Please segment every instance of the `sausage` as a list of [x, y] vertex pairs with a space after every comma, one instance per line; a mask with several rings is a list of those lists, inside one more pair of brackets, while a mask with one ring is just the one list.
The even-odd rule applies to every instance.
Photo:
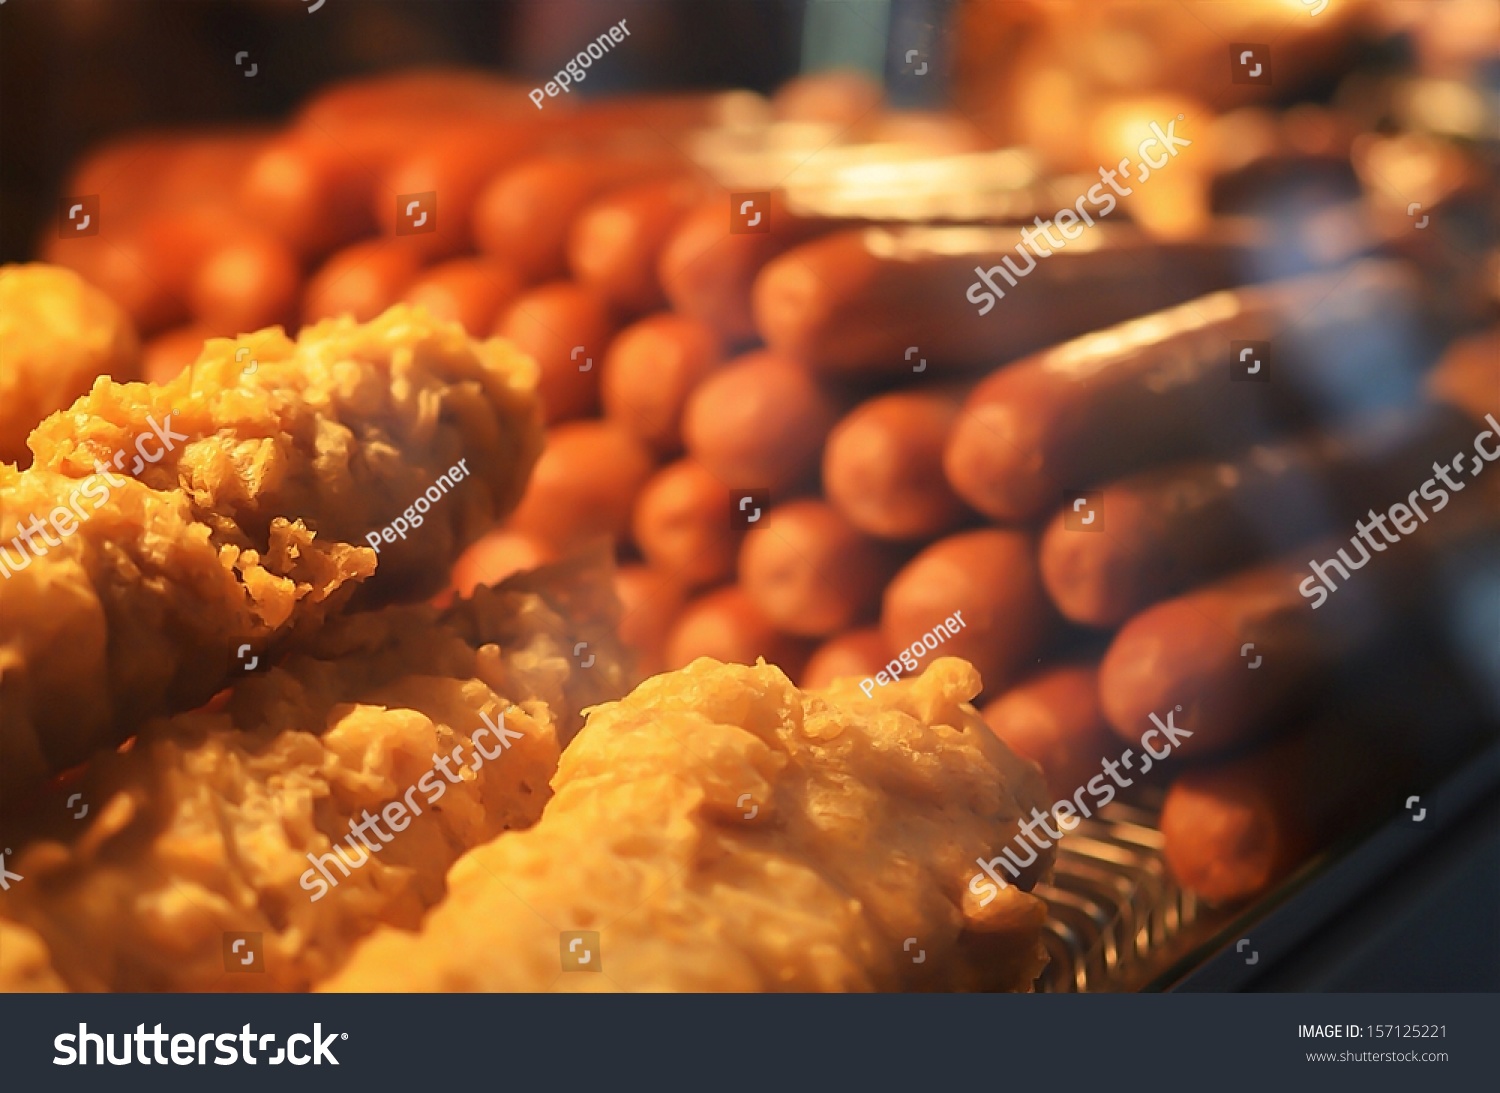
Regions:
[[823, 456], [823, 486], [830, 501], [856, 527], [870, 535], [897, 540], [929, 540], [955, 530], [971, 517], [970, 511], [945, 482], [942, 463], [945, 444], [957, 418], [964, 393], [958, 388], [891, 393], [864, 401], [841, 420], [828, 437]]
[[470, 545], [453, 564], [448, 594], [468, 598], [477, 587], [496, 585], [516, 573], [531, 570], [556, 560], [557, 554], [548, 544], [509, 528], [495, 528]]
[[433, 118], [455, 119], [509, 117], [529, 117], [534, 111], [526, 99], [524, 85], [481, 71], [445, 67], [409, 70], [343, 80], [320, 89], [299, 108], [294, 122], [299, 126], [318, 127], [343, 137], [348, 129], [374, 121], [402, 122], [414, 119], [430, 123]]
[[1381, 502], [1391, 490], [1428, 477], [1432, 455], [1464, 443], [1473, 431], [1449, 413], [1378, 429], [1363, 427], [1349, 435], [1323, 433], [1292, 443], [1258, 446], [1233, 461], [1193, 463], [1146, 471], [1107, 486], [1086, 503], [1097, 515], [1093, 528], [1082, 528], [1066, 505], [1051, 522], [1041, 540], [1040, 561], [1044, 584], [1061, 613], [1070, 620], [1094, 626], [1116, 626], [1149, 604], [1332, 531], [1365, 514], [1367, 506]]
[[[208, 205], [174, 209], [147, 210], [125, 225], [100, 236], [49, 241], [47, 259], [73, 268], [123, 307], [145, 336], [189, 320], [195, 310], [190, 300], [195, 276], [226, 242], [246, 234], [242, 223], [226, 210]], [[223, 296], [212, 278], [202, 291], [202, 303], [218, 306]], [[272, 279], [251, 288], [258, 292], [286, 276], [285, 266], [273, 260]], [[228, 310], [234, 311], [233, 286], [229, 286], [231, 297]]]
[[[1111, 724], [1123, 738], [1134, 739], [1173, 710], [1185, 738], [1175, 754], [1199, 757], [1223, 751], [1268, 731], [1274, 719], [1312, 692], [1326, 670], [1372, 636], [1381, 616], [1370, 600], [1369, 584], [1340, 587], [1319, 611], [1297, 589], [1311, 571], [1299, 554], [1296, 560], [1277, 560], [1153, 606], [1130, 620], [1118, 633], [1103, 659], [1100, 675], [1101, 702]], [[1332, 556], [1339, 543], [1307, 548], [1318, 559]], [[1345, 543], [1345, 554], [1360, 556]]]
[[145, 343], [142, 352], [142, 378], [148, 383], [163, 384], [174, 378], [196, 361], [207, 338], [215, 336], [213, 332], [199, 324], [190, 324], [160, 334]]
[[1105, 487], [1096, 498], [1086, 499], [1086, 511], [1098, 521], [1093, 527], [1081, 527], [1071, 506], [1065, 506], [1051, 521], [1041, 539], [1040, 562], [1043, 580], [1054, 603], [1066, 618], [1090, 626], [1116, 626], [1149, 604], [1250, 563], [1272, 552], [1275, 543], [1287, 547], [1328, 530], [1327, 460], [1319, 459], [1314, 445], [1259, 446], [1236, 461], [1195, 463], [1141, 473]]
[[376, 238], [349, 246], [331, 256], [309, 280], [303, 302], [303, 321], [309, 323], [322, 319], [348, 315], [361, 322], [369, 321], [398, 301], [421, 270], [421, 254], [402, 239]]
[[668, 636], [686, 601], [686, 594], [679, 584], [647, 566], [633, 564], [620, 566], [615, 572], [615, 588], [623, 610], [618, 629], [620, 641], [636, 654], [638, 671], [641, 676], [653, 675], [665, 670], [664, 652]]
[[413, 126], [391, 123], [383, 126], [367, 125], [358, 133], [339, 132], [336, 136], [320, 126], [306, 125], [287, 132], [270, 141], [249, 165], [239, 189], [239, 201], [247, 216], [286, 243], [303, 259], [318, 258], [375, 230], [376, 224], [372, 202], [377, 178], [388, 162], [402, 150], [413, 133]]
[[774, 498], [814, 474], [823, 441], [843, 409], [843, 402], [792, 361], [763, 349], [736, 358], [702, 382], [689, 399], [683, 419], [684, 442], [688, 452], [730, 488], [767, 488]]
[[186, 323], [192, 311], [180, 286], [175, 290], [156, 269], [156, 249], [137, 224], [109, 237], [50, 238], [42, 249], [45, 262], [70, 268], [117, 303], [126, 313], [141, 336], [148, 337], [162, 330]]
[[677, 176], [644, 182], [615, 191], [590, 204], [579, 216], [570, 233], [567, 250], [570, 269], [578, 280], [596, 289], [620, 312], [630, 316], [662, 309], [666, 302], [657, 273], [657, 261], [673, 230], [704, 193], [703, 183], [691, 176]]
[[559, 281], [532, 289], [515, 300], [503, 314], [494, 333], [511, 340], [537, 362], [540, 372], [540, 391], [546, 422], [551, 423], [592, 415], [598, 408], [599, 373], [616, 326], [604, 299], [593, 289], [573, 282]]
[[64, 192], [68, 195], [98, 195], [101, 231], [115, 232], [137, 222], [144, 213], [210, 209], [225, 214], [237, 214], [234, 196], [240, 179], [271, 136], [267, 129], [234, 127], [206, 133], [146, 133], [108, 142], [84, 158], [71, 174]]
[[[822, 373], [873, 373], [892, 377], [911, 374], [914, 360], [928, 360], [933, 371], [957, 372], [984, 369], [1069, 338], [1237, 283], [1248, 264], [1248, 250], [1226, 242], [1154, 243], [1128, 227], [1095, 226], [1095, 246], [1060, 250], [1040, 260], [1022, 246], [1026, 262], [1016, 257], [1022, 230], [1035, 233], [1035, 228], [873, 228], [838, 232], [800, 245], [767, 264], [754, 284], [753, 303], [756, 327], [768, 345]], [[1008, 286], [1006, 256], [1025, 277]], [[997, 286], [990, 292], [980, 273]]]
[[425, 270], [407, 288], [403, 297], [405, 302], [424, 307], [436, 317], [460, 323], [472, 337], [483, 338], [493, 330], [501, 310], [513, 302], [522, 290], [522, 279], [506, 261], [485, 257], [466, 257], [448, 260]]
[[[1064, 493], [1169, 460], [1236, 450], [1277, 431], [1318, 418], [1355, 418], [1381, 408], [1408, 405], [1417, 397], [1417, 351], [1409, 348], [1406, 323], [1416, 293], [1406, 272], [1384, 263], [1365, 263], [1347, 272], [1216, 294], [1061, 345], [996, 372], [973, 390], [943, 456], [946, 475], [955, 492], [980, 511], [999, 520], [1025, 520], [1065, 500]], [[1232, 342], [1271, 343], [1272, 382], [1233, 382]]]
[[712, 330], [700, 322], [671, 313], [662, 313], [641, 320], [621, 331], [606, 354], [600, 379], [601, 395], [605, 416], [625, 427], [662, 455], [674, 455], [682, 449], [682, 419], [689, 395], [721, 362], [719, 341]]
[[[393, 192], [387, 208], [375, 209], [376, 180], [432, 137], [435, 127], [454, 128], [460, 121], [490, 123], [507, 116], [528, 120], [529, 104], [519, 86], [482, 74], [444, 70], [411, 72], [340, 82], [322, 90], [300, 109], [291, 128], [271, 141], [246, 171], [239, 198], [249, 215], [288, 244], [303, 258], [320, 257], [375, 230], [378, 212], [394, 216], [395, 194], [435, 188], [427, 185]], [[445, 200], [444, 214], [457, 208]]]
[[814, 650], [802, 672], [801, 686], [808, 689], [826, 687], [836, 679], [867, 679], [882, 669], [891, 658], [891, 648], [878, 626], [869, 626], [854, 630], [847, 630], [830, 638]]
[[1233, 903], [1261, 892], [1339, 834], [1356, 828], [1366, 819], [1400, 806], [1400, 760], [1371, 733], [1367, 721], [1357, 727], [1327, 718], [1312, 728], [1222, 765], [1182, 773], [1170, 786], [1159, 818], [1167, 863], [1177, 881], [1213, 904]]
[[[450, 256], [473, 248], [472, 222], [475, 203], [482, 189], [493, 176], [538, 147], [542, 132], [532, 123], [485, 123], [444, 125], [425, 134], [378, 178], [372, 195], [374, 217], [385, 235], [400, 235], [430, 258]], [[412, 197], [432, 193], [434, 198]]]
[[506, 526], [541, 540], [562, 554], [587, 544], [593, 537], [608, 536], [618, 541], [626, 535], [634, 499], [653, 469], [650, 454], [638, 441], [612, 423], [592, 420], [563, 423], [548, 430], [544, 449], [534, 469], [524, 497]]
[[840, 226], [840, 221], [792, 214], [781, 191], [772, 191], [767, 209], [757, 209], [769, 225], [767, 232], [733, 232], [730, 227], [736, 220], [732, 194], [719, 193], [702, 201], [676, 228], [662, 252], [657, 269], [660, 283], [674, 310], [710, 325], [731, 345], [740, 345], [754, 338], [755, 326], [751, 308], [752, 289], [762, 268], [776, 256], [805, 241]]
[[66, 181], [64, 191], [66, 196], [100, 195], [101, 215], [107, 211], [111, 228], [130, 222], [137, 214], [155, 203], [156, 193], [155, 183], [167, 173], [190, 137], [169, 133], [145, 132], [107, 140], [92, 148], [75, 164]]
[[187, 298], [194, 318], [208, 328], [225, 335], [255, 331], [273, 325], [290, 326], [296, 317], [301, 286], [301, 270], [296, 257], [287, 246], [266, 232], [246, 232], [227, 238], [207, 255], [187, 285]]
[[754, 604], [780, 630], [802, 636], [825, 637], [873, 617], [881, 591], [901, 560], [892, 548], [862, 534], [823, 500], [802, 498], [776, 506], [743, 539], [738, 562], [739, 583]]
[[1040, 765], [1052, 792], [1062, 797], [1071, 797], [1077, 787], [1085, 787], [1090, 778], [1100, 771], [1101, 759], [1109, 753], [1113, 738], [1098, 701], [1098, 664], [1069, 664], [1050, 667], [1010, 688], [983, 708], [982, 717], [995, 735], [1019, 755]]
[[710, 472], [693, 460], [682, 459], [659, 469], [642, 488], [636, 503], [632, 524], [634, 539], [642, 554], [653, 567], [690, 589], [721, 582], [733, 574], [738, 543], [730, 525], [731, 491]]
[[[924, 649], [922, 658], [952, 655], [969, 660], [980, 673], [987, 693], [999, 693], [1033, 657], [1052, 629], [1053, 617], [1040, 583], [1032, 538], [1026, 533], [1010, 530], [986, 529], [954, 534], [927, 547], [901, 569], [885, 589], [880, 625], [888, 643], [897, 653], [907, 673], [920, 661], [912, 647], [916, 643]], [[959, 622], [945, 632], [937, 627], [954, 616]], [[939, 647], [932, 649], [926, 639], [931, 634]]]
[[668, 670], [677, 670], [703, 655], [727, 663], [754, 664], [759, 656], [778, 667], [790, 677], [798, 677], [810, 651], [810, 643], [779, 632], [754, 605], [740, 587], [731, 585], [704, 594], [688, 604], [672, 629], [666, 644], [665, 661]]
[[606, 151], [602, 154], [563, 152], [537, 155], [499, 173], [487, 183], [474, 204], [473, 233], [477, 247], [510, 263], [528, 283], [560, 278], [567, 273], [567, 243], [570, 230], [584, 209], [603, 194], [670, 171], [675, 160], [639, 147], [627, 152]]

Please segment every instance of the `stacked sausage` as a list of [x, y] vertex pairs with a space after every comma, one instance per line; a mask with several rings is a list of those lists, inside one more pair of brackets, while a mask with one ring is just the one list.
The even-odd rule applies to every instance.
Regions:
[[[338, 87], [312, 100], [283, 132], [204, 138], [150, 137], [103, 150], [78, 169], [69, 192], [101, 195], [101, 236], [55, 242], [48, 251], [117, 297], [148, 336], [147, 368], [156, 378], [191, 361], [204, 336], [349, 313], [366, 320], [400, 299], [512, 341], [538, 361], [548, 430], [544, 451], [518, 510], [456, 563], [451, 583], [462, 592], [608, 538], [616, 545], [624, 637], [649, 673], [707, 656], [750, 664], [763, 655], [809, 687], [852, 675], [877, 688], [940, 655], [964, 656], [981, 671], [991, 728], [1042, 767], [1062, 798], [1169, 710], [1192, 736], [1179, 767], [1260, 745], [1308, 707], [1336, 663], [1380, 638], [1391, 612], [1369, 610], [1372, 591], [1422, 580], [1416, 551], [1315, 614], [1297, 590], [1309, 544], [1405, 493], [1462, 430], [1456, 415], [1420, 414], [1419, 296], [1412, 270], [1377, 258], [1255, 286], [1252, 271], [1269, 269], [1254, 233], [1195, 214], [1193, 231], [1151, 232], [1150, 216], [1123, 213], [1022, 271], [1019, 226], [1048, 205], [938, 225], [799, 202], [795, 162], [730, 170], [704, 151], [704, 134], [764, 133], [777, 120], [815, 127], [837, 146], [893, 127], [867, 86], [803, 80], [767, 103], [741, 95], [626, 100], [536, 112], [516, 85], [465, 74], [422, 73]], [[1193, 775], [1168, 798], [1168, 854], [1184, 879], [1215, 899], [1250, 895], [1316, 840], [1304, 830], [1268, 851], [1266, 825], [1245, 824], [1245, 786], [1279, 765], [1253, 756], [1249, 774]], [[930, 118], [914, 141], [934, 163], [976, 153], [985, 141], [960, 125]], [[1263, 355], [1272, 383], [1255, 382], [1239, 344]], [[1256, 854], [1276, 868], [1235, 869]]]

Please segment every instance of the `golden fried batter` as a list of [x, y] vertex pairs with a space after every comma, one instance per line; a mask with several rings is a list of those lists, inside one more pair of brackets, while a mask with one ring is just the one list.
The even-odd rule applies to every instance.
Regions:
[[66, 991], [67, 987], [51, 968], [46, 946], [34, 932], [23, 927], [0, 919], [0, 991], [37, 993]]
[[[618, 646], [611, 637], [617, 614], [606, 566], [557, 566], [476, 594], [441, 617], [430, 606], [394, 607], [333, 620], [305, 652], [237, 686], [224, 712], [196, 712], [149, 724], [127, 751], [99, 756], [36, 815], [46, 830], [6, 834], [18, 851], [10, 867], [23, 877], [0, 897], [0, 915], [39, 933], [62, 980], [80, 990], [302, 990], [337, 968], [356, 940], [382, 922], [411, 929], [442, 893], [444, 872], [465, 848], [537, 820], [564, 734], [584, 706], [619, 696], [626, 685]], [[265, 971], [237, 975], [224, 954], [225, 938], [249, 933]], [[9, 972], [0, 960], [0, 991], [46, 982], [34, 954]], [[74, 822], [61, 798], [76, 792], [92, 811]], [[349, 829], [367, 814], [384, 820], [361, 839]], [[520, 737], [480, 736], [485, 716]], [[594, 657], [586, 669], [572, 651], [583, 640]], [[387, 815], [397, 801], [413, 808]]]
[[195, 367], [165, 385], [99, 383], [73, 407], [44, 421], [30, 436], [35, 465], [24, 473], [0, 464], [0, 802], [133, 733], [149, 715], [196, 707], [223, 686], [245, 652], [265, 656], [298, 632], [314, 628], [377, 568], [377, 555], [363, 541], [412, 506], [444, 471], [464, 459], [469, 473], [431, 505], [422, 524], [378, 556], [378, 596], [416, 596], [441, 587], [454, 555], [514, 505], [541, 444], [535, 366], [499, 340], [476, 344], [456, 325], [434, 321], [422, 310], [397, 306], [367, 325], [341, 319], [311, 326], [294, 344], [276, 328], [234, 340], [211, 339]]
[[[504, 835], [460, 858], [448, 876], [449, 894], [414, 933], [381, 928], [325, 987], [343, 991], [776, 990], [1028, 989], [1046, 960], [1039, 939], [1047, 908], [1026, 890], [1050, 869], [1050, 853], [1041, 856], [1030, 874], [982, 907], [967, 889], [977, 858], [989, 858], [1017, 835], [1017, 820], [1046, 802], [1040, 771], [1004, 749], [968, 703], [980, 690], [978, 674], [963, 660], [940, 658], [919, 678], [886, 686], [867, 699], [852, 680], [819, 692], [799, 692], [776, 667], [725, 665], [706, 659], [645, 682], [624, 700], [597, 709], [564, 754], [542, 820], [529, 830]], [[565, 931], [597, 932], [574, 946]], [[588, 953], [581, 970], [562, 970]]]
[[140, 375], [140, 345], [128, 317], [112, 300], [69, 269], [36, 263], [0, 266], [0, 461], [27, 465], [32, 457], [26, 446], [27, 435], [40, 420], [85, 393], [101, 373], [126, 382]]

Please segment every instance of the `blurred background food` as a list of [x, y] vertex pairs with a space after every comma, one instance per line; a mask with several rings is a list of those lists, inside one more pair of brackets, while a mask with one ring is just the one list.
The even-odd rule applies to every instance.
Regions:
[[[623, 638], [648, 673], [703, 657], [778, 663], [802, 686], [886, 673], [958, 610], [968, 624], [941, 647], [980, 669], [984, 719], [1066, 799], [1170, 711], [1193, 736], [1059, 857], [1050, 989], [1136, 985], [1201, 960], [1241, 910], [1290, 900], [1300, 883], [1493, 746], [1500, 704], [1500, 468], [1482, 475], [1474, 437], [1500, 419], [1500, 0], [1236, 0], [1227, 4], [956, 0], [454, 3], [332, 1], [312, 17], [294, 2], [7, 4], [0, 76], [10, 109], [0, 121], [0, 256], [64, 267], [29, 297], [99, 333], [68, 362], [43, 369], [6, 333], [0, 456], [27, 459], [14, 440], [102, 373], [165, 380], [196, 359], [204, 338], [416, 303], [480, 336], [506, 336], [538, 362], [547, 441], [519, 507], [453, 564], [449, 592], [464, 593], [607, 538], [616, 556]], [[1301, 583], [1373, 513], [1403, 501], [1463, 452], [1473, 474], [1399, 543], [1388, 539], [1314, 611]], [[528, 98], [595, 35], [623, 17], [632, 33], [565, 96]], [[1047, 221], [1067, 244], [1048, 253], [1015, 249]], [[1137, 953], [1127, 914], [1140, 914], [1149, 939]], [[1, 331], [23, 312], [6, 291]]]

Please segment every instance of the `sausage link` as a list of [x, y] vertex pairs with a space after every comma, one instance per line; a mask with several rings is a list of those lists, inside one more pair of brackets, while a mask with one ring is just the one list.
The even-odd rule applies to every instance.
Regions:
[[689, 396], [721, 363], [719, 340], [711, 329], [701, 323], [672, 313], [660, 313], [639, 321], [621, 331], [607, 351], [600, 380], [604, 415], [629, 430], [662, 455], [674, 455], [682, 449], [682, 419]]
[[828, 437], [823, 458], [823, 484], [829, 500], [859, 529], [877, 537], [901, 540], [929, 540], [952, 531], [969, 519], [970, 511], [943, 479], [943, 450], [959, 413], [963, 394], [958, 388], [891, 393], [863, 402], [841, 420]]
[[[766, 264], [753, 288], [756, 328], [770, 347], [825, 373], [911, 374], [913, 358], [928, 360], [933, 371], [980, 371], [1071, 337], [1239, 282], [1248, 252], [1230, 242], [1151, 242], [1130, 228], [1095, 227], [1097, 245], [1053, 252], [1010, 287], [1002, 256], [1016, 262], [1019, 228], [872, 228], [839, 232], [801, 245]], [[989, 292], [981, 274], [997, 285]]]
[[737, 543], [729, 522], [731, 503], [730, 489], [694, 460], [682, 459], [659, 469], [639, 492], [632, 523], [634, 539], [643, 556], [654, 567], [690, 589], [719, 583], [730, 577], [734, 570]]
[[814, 475], [823, 441], [845, 406], [838, 396], [818, 384], [801, 366], [769, 351], [753, 351], [730, 362], [703, 381], [690, 397], [683, 420], [684, 442], [689, 453], [731, 488], [768, 488], [776, 496]]
[[[1002, 520], [1025, 520], [1064, 500], [1065, 491], [1099, 483], [1164, 461], [1233, 451], [1284, 428], [1319, 419], [1338, 420], [1409, 404], [1416, 397], [1421, 348], [1409, 343], [1416, 290], [1400, 267], [1370, 262], [1341, 273], [1216, 294], [1077, 339], [999, 370], [975, 388], [950, 438], [944, 460], [948, 480], [958, 494], [983, 513]], [[1237, 382], [1231, 377], [1253, 365], [1231, 360], [1236, 342], [1248, 342], [1239, 355], [1259, 362], [1269, 342], [1268, 382]]]
[[599, 378], [607, 348], [616, 326], [605, 300], [594, 289], [573, 282], [561, 281], [531, 289], [511, 303], [496, 326], [496, 334], [509, 339], [537, 362], [540, 372], [540, 391], [544, 414], [548, 424], [589, 416], [598, 410]]
[[506, 526], [536, 538], [562, 554], [583, 546], [597, 536], [608, 536], [617, 541], [626, 537], [634, 499], [653, 469], [650, 454], [638, 441], [612, 423], [591, 420], [566, 423], [549, 428], [545, 445], [522, 500]]
[[899, 565], [900, 555], [890, 546], [863, 535], [825, 501], [801, 498], [775, 507], [744, 538], [739, 557], [738, 571], [741, 588], [773, 624], [787, 633], [822, 638], [874, 616], [881, 590]]
[[[885, 590], [880, 627], [891, 647], [919, 662], [913, 646], [921, 642], [924, 656], [951, 655], [967, 659], [979, 670], [987, 693], [995, 694], [1013, 680], [1049, 635], [1054, 620], [1037, 572], [1033, 539], [1022, 531], [987, 529], [954, 534], [927, 547], [899, 571]], [[950, 616], [958, 618], [957, 634], [937, 630]], [[928, 634], [937, 640], [936, 650], [926, 644]]]

